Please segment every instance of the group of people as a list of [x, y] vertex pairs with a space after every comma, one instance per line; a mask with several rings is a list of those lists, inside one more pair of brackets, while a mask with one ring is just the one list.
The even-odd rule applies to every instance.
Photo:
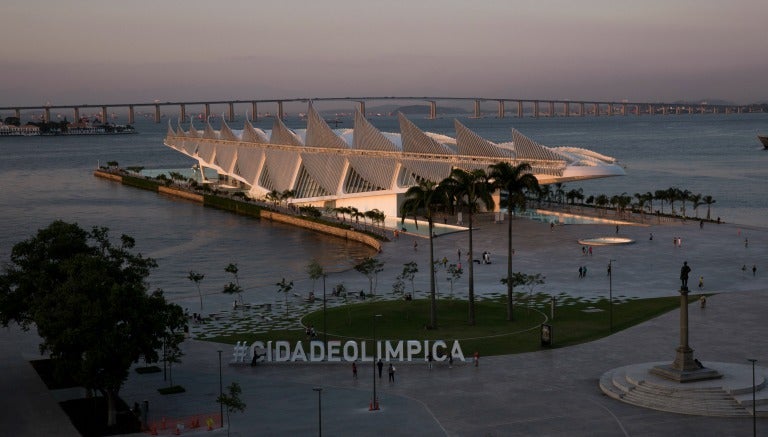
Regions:
[[586, 277], [587, 273], [587, 267], [585, 266], [580, 266], [578, 270], [579, 274], [579, 278], [583, 278]]
[[680, 237], [674, 237], [673, 240], [673, 245], [676, 247], [682, 247], [682, 238]]
[[[388, 370], [389, 382], [394, 382], [395, 372], [395, 368], [393, 364], [389, 362], [388, 366]], [[384, 363], [379, 358], [376, 364], [378, 372], [379, 379], [381, 379], [383, 371]], [[357, 363], [353, 361], [352, 364], [353, 379], [357, 379], [358, 375]]]
[[593, 255], [593, 251], [592, 246], [582, 246], [582, 253], [584, 256], [589, 255]]
[[309, 326], [305, 328], [305, 333], [308, 339], [312, 340], [317, 338], [317, 333], [313, 325]]

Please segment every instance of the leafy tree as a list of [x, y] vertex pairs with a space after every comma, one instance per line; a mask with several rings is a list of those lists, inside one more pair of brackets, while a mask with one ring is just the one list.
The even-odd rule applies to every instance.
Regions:
[[236, 264], [230, 262], [225, 269], [225, 272], [230, 273], [234, 276], [235, 282], [230, 282], [223, 288], [223, 293], [228, 294], [237, 294], [239, 299], [240, 303], [243, 303], [242, 294], [243, 290], [239, 283], [238, 271], [239, 270]]
[[451, 295], [453, 298], [453, 289], [454, 283], [460, 279], [464, 271], [455, 264], [449, 264], [447, 268], [448, 277], [446, 278], [450, 283], [450, 287]]
[[158, 351], [166, 340], [166, 346], [175, 347], [182, 341], [187, 322], [181, 307], [167, 302], [161, 289], [149, 294], [147, 278], [151, 270], [157, 266], [155, 260], [131, 253], [136, 241], [124, 234], [116, 245], [110, 241], [107, 228], [95, 227], [86, 232], [76, 224], [56, 220], [46, 228], [39, 230], [35, 236], [16, 244], [0, 278], [0, 322], [5, 326], [14, 321], [27, 331], [33, 324], [42, 340], [40, 352], [48, 352], [58, 368], [77, 379], [88, 391], [99, 390], [108, 402], [107, 425], [116, 424], [116, 408], [119, 391], [128, 376], [131, 365], [143, 356], [149, 362], [159, 361]]
[[202, 313], [203, 307], [203, 298], [202, 293], [200, 287], [200, 282], [204, 279], [205, 275], [194, 271], [190, 271], [187, 278], [194, 283], [197, 289], [199, 295], [200, 305], [200, 309]]
[[293, 288], [293, 281], [286, 282], [285, 278], [282, 278], [281, 282], [279, 282], [275, 284], [278, 288], [278, 292], [280, 292], [284, 293], [285, 298], [286, 314], [288, 313], [288, 294]]
[[412, 261], [404, 264], [402, 272], [399, 277], [404, 280], [410, 281], [412, 288], [412, 295], [415, 299], [415, 287], [414, 282], [415, 276], [418, 271], [418, 267], [416, 262]]
[[221, 404], [225, 407], [227, 414], [227, 421], [228, 425], [227, 430], [227, 435], [230, 436], [231, 423], [230, 416], [232, 412], [243, 412], [247, 406], [240, 397], [242, 390], [238, 382], [232, 382], [227, 388], [227, 392], [222, 394], [217, 397], [216, 402]]
[[[517, 206], [525, 210], [526, 203], [526, 199], [525, 195], [526, 191], [538, 192], [539, 188], [538, 179], [531, 173], [532, 167], [527, 163], [523, 163], [513, 166], [507, 162], [500, 162], [490, 166], [490, 175], [496, 188], [506, 191], [508, 195], [507, 207], [509, 212], [508, 219], [507, 275], [509, 278], [512, 274], [513, 244], [512, 246], [512, 217], [511, 213]], [[510, 282], [507, 285], [507, 320], [513, 320], [513, 298], [514, 284]]]
[[316, 260], [312, 260], [307, 267], [307, 272], [309, 276], [312, 281], [312, 292], [315, 293], [315, 288], [316, 280], [322, 278], [325, 274], [324, 270], [321, 264]]
[[371, 295], [375, 294], [375, 280], [377, 279], [377, 275], [383, 270], [383, 262], [373, 257], [365, 257], [361, 262], [354, 266], [355, 270], [363, 274], [368, 278], [369, 282], [369, 292]]
[[491, 186], [485, 171], [481, 169], [469, 171], [458, 168], [454, 168], [449, 177], [440, 183], [460, 206], [466, 206], [468, 214], [468, 234], [469, 244], [468, 253], [470, 260], [468, 264], [468, 298], [469, 302], [468, 321], [471, 326], [475, 324], [474, 270], [473, 263], [473, 215], [482, 206], [490, 209], [495, 205], [491, 195]]
[[501, 279], [501, 284], [507, 284], [512, 283], [513, 286], [519, 285], [522, 286], [527, 286], [529, 294], [529, 300], [534, 290], [537, 285], [545, 284], [545, 276], [539, 273], [533, 274], [525, 274], [520, 272], [516, 272], [509, 276]]

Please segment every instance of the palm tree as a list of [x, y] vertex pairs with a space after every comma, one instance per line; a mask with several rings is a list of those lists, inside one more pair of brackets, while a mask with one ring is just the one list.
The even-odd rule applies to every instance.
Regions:
[[[402, 221], [403, 223], [408, 215], [413, 216], [415, 226], [417, 226], [416, 219], [417, 215], [425, 218], [428, 224], [429, 246], [429, 265], [434, 266], [434, 247], [433, 242], [434, 234], [433, 229], [435, 208], [446, 203], [445, 191], [438, 186], [434, 182], [427, 180], [421, 180], [418, 185], [410, 187], [405, 194], [405, 200], [401, 208]], [[435, 294], [435, 272], [433, 268], [430, 268], [430, 325], [433, 329], [437, 327], [437, 310]]]
[[[517, 205], [524, 209], [526, 200], [524, 191], [539, 191], [539, 186], [537, 178], [530, 173], [532, 169], [530, 164], [524, 163], [514, 166], [507, 162], [500, 162], [490, 166], [490, 176], [495, 187], [508, 193], [507, 207], [508, 213], [508, 246], [507, 277], [512, 277], [512, 216], [511, 212]], [[507, 320], [513, 321], [513, 293], [514, 285], [510, 280], [507, 284]]]
[[469, 171], [458, 168], [454, 168], [449, 176], [440, 183], [451, 195], [457, 202], [459, 206], [467, 205], [469, 229], [469, 245], [468, 254], [469, 258], [468, 269], [469, 324], [474, 326], [475, 322], [473, 260], [473, 213], [482, 205], [489, 209], [493, 208], [494, 202], [491, 196], [490, 184], [485, 171], [481, 169]]
[[656, 190], [654, 193], [654, 198], [659, 200], [660, 202], [660, 214], [664, 214], [663, 208], [664, 202], [665, 201], [669, 199], [668, 192], [667, 190]]
[[712, 204], [716, 203], [716, 202], [711, 195], [707, 195], [702, 198], [703, 203], [707, 205], [707, 220], [710, 220], [711, 218], [710, 214], [711, 208], [710, 208]]
[[204, 279], [205, 275], [194, 271], [190, 271], [188, 275], [188, 279], [193, 282], [194, 282], [198, 291], [200, 302], [200, 309], [202, 314], [203, 306], [203, 302], [202, 293], [200, 289], [200, 282]]
[[689, 199], [692, 203], [692, 207], [696, 215], [696, 219], [698, 219], [698, 207], [702, 205], [703, 204], [702, 200], [702, 196], [699, 192], [698, 194], [691, 194], [689, 195]]

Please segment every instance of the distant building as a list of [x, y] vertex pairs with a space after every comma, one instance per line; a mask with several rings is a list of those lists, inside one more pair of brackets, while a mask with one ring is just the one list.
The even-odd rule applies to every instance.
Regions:
[[243, 130], [233, 130], [222, 120], [221, 130], [214, 130], [208, 122], [201, 133], [192, 124], [188, 131], [169, 125], [164, 144], [197, 160], [200, 167], [214, 169], [222, 179], [243, 189], [250, 197], [259, 198], [272, 191], [293, 190], [292, 204], [320, 207], [352, 206], [362, 210], [379, 209], [391, 218], [396, 216], [405, 191], [423, 179], [439, 182], [448, 176], [454, 167], [470, 170], [487, 167], [500, 161], [507, 161], [514, 165], [525, 162], [532, 166], [532, 172], [542, 184], [625, 175], [624, 169], [614, 159], [586, 149], [574, 147], [545, 147], [513, 130], [511, 142], [494, 143], [479, 136], [456, 120], [456, 138], [422, 131], [402, 114], [398, 114], [401, 133], [380, 132], [359, 111], [355, 113], [353, 129], [332, 129], [310, 104], [307, 116], [307, 129], [291, 130], [276, 116], [271, 132], [256, 128], [246, 120]]

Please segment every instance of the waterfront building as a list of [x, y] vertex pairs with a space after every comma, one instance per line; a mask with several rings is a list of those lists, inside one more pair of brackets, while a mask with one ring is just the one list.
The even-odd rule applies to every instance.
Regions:
[[186, 132], [179, 124], [175, 130], [170, 124], [164, 144], [196, 160], [201, 169], [208, 168], [215, 170], [222, 181], [243, 190], [252, 198], [263, 198], [268, 192], [292, 190], [291, 203], [326, 208], [348, 206], [363, 211], [379, 209], [389, 217], [396, 217], [405, 191], [420, 180], [442, 181], [455, 167], [470, 171], [503, 161], [516, 165], [525, 161], [532, 166], [532, 173], [544, 184], [625, 175], [624, 169], [613, 158], [579, 147], [549, 147], [541, 145], [513, 129], [511, 142], [495, 143], [483, 138], [455, 119], [455, 137], [423, 131], [402, 114], [398, 114], [400, 133], [382, 132], [372, 125], [359, 110], [355, 112], [353, 129], [332, 129], [310, 103], [307, 115], [307, 129], [289, 129], [279, 117], [275, 117], [272, 130], [261, 130], [246, 121], [242, 130], [231, 129], [222, 118], [221, 129], [215, 130], [208, 121], [201, 132], [192, 123]]

